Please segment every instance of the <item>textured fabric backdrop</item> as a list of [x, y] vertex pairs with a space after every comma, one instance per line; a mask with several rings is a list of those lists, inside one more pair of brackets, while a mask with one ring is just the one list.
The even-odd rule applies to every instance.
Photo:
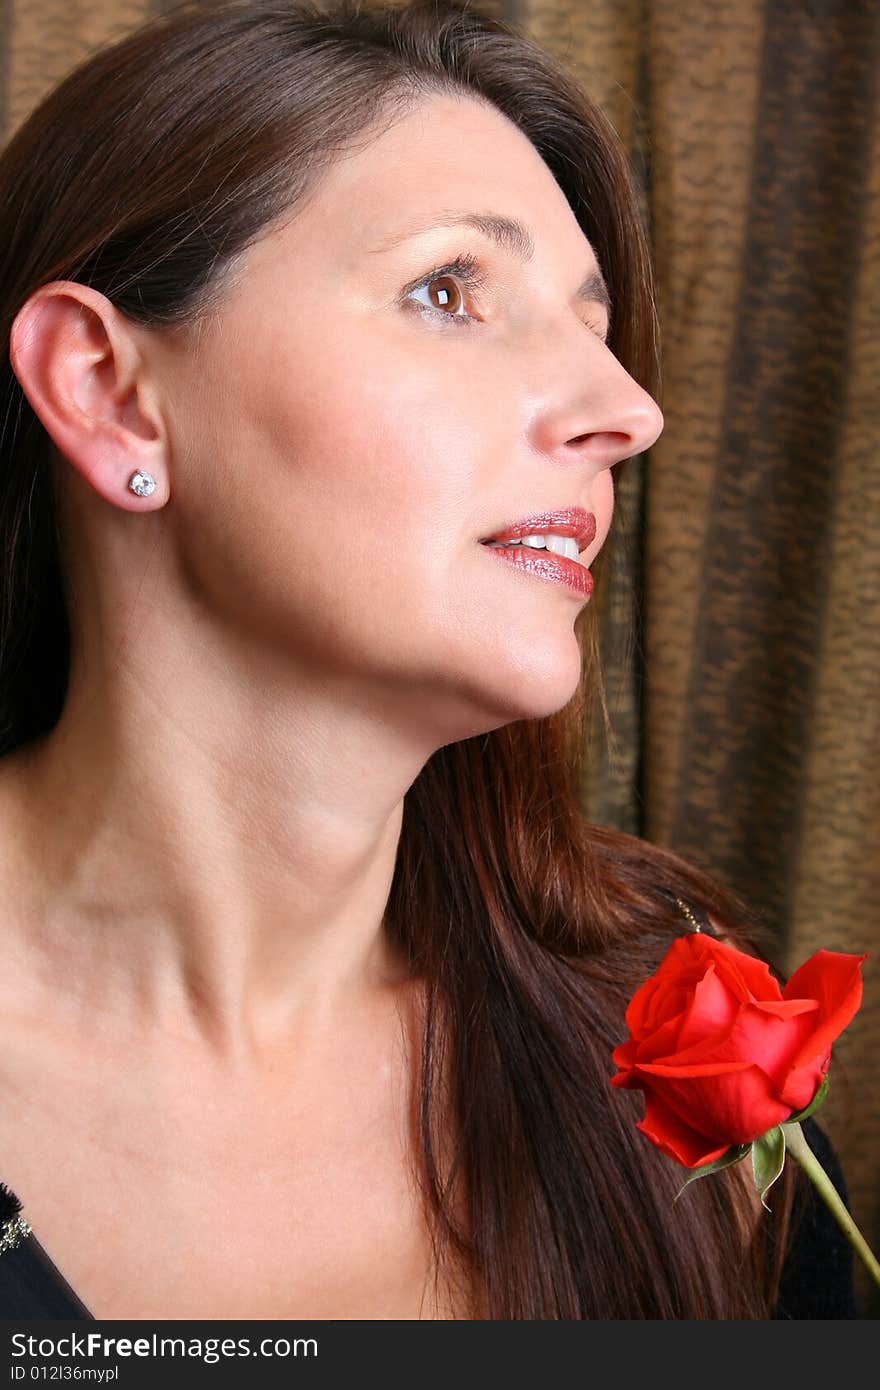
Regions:
[[[614, 746], [596, 736], [584, 758], [583, 801], [590, 817], [673, 847], [699, 861], [761, 909], [790, 971], [817, 948], [867, 952], [863, 1009], [835, 1049], [832, 1086], [820, 1117], [843, 1159], [854, 1217], [876, 1253], [880, 1251], [880, 1076], [872, 1063], [880, 1051], [880, 153], [877, 102], [880, 61], [880, 4], [872, 0], [477, 0], [474, 6], [512, 21], [571, 65], [611, 117], [638, 175], [658, 273], [665, 430], [651, 452], [625, 465], [607, 556], [606, 586], [597, 592]], [[0, 119], [8, 135], [47, 89], [87, 52], [168, 5], [135, 0], [0, 0]], [[880, 1299], [856, 1262], [864, 1309], [880, 1316]]]

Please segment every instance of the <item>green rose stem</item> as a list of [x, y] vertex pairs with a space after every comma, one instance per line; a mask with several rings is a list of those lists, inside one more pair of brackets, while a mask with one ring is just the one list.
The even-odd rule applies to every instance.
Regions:
[[818, 1190], [853, 1247], [863, 1260], [875, 1282], [880, 1286], [880, 1264], [855, 1224], [843, 1201], [817, 1158], [808, 1145], [799, 1122], [782, 1124], [786, 1149], [806, 1172], [811, 1181]]

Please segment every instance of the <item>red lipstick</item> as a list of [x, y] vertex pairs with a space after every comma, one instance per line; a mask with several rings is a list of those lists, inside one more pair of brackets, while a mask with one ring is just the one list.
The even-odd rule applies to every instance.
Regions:
[[597, 527], [595, 515], [580, 507], [567, 507], [543, 512], [516, 521], [490, 536], [483, 539], [482, 544], [489, 540], [502, 541], [513, 540], [531, 534], [539, 535], [554, 534], [573, 537], [577, 540], [579, 551], [585, 550], [595, 537]]
[[594, 583], [592, 573], [579, 561], [541, 548], [490, 546], [489, 541], [501, 542], [517, 540], [528, 535], [552, 535], [574, 537], [579, 551], [585, 550], [595, 537], [597, 528], [595, 515], [579, 507], [550, 510], [515, 521], [481, 542], [505, 563], [510, 564], [534, 576], [563, 585], [582, 598], [590, 598]]

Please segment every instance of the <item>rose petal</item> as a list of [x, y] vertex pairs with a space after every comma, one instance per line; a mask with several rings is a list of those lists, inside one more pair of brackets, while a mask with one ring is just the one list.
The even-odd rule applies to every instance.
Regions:
[[748, 1143], [787, 1118], [793, 1108], [778, 1100], [768, 1077], [760, 1066], [752, 1065], [735, 1071], [712, 1075], [702, 1079], [677, 1078], [655, 1075], [651, 1081], [651, 1092], [688, 1125], [715, 1136], [723, 1150], [733, 1144]]
[[798, 999], [784, 1000], [777, 1001], [773, 1000], [765, 1001], [754, 1001], [752, 1007], [774, 1015], [775, 1017], [784, 1019], [798, 1016], [803, 1013], [817, 1011], [819, 1006], [816, 1000], [810, 999]]
[[689, 937], [678, 937], [671, 942], [658, 968], [634, 993], [626, 1010], [625, 1018], [630, 1034], [634, 1037], [640, 1036], [647, 1026], [652, 1011], [662, 1006], [662, 997], [666, 995], [671, 987], [678, 989], [697, 982], [705, 972], [704, 952], [694, 953], [688, 944]]
[[680, 1018], [690, 1001], [694, 988], [694, 983], [688, 983], [687, 988], [677, 984], [671, 986], [667, 984], [657, 990], [649, 1004], [641, 1032], [642, 1037], [650, 1036], [674, 1018]]
[[654, 1032], [649, 1034], [635, 1045], [634, 1064], [644, 1061], [651, 1061], [658, 1057], [663, 1057], [677, 1050], [680, 1031], [684, 1014], [680, 1013]]
[[612, 1053], [612, 1060], [619, 1068], [624, 1069], [633, 1067], [637, 1059], [637, 1043], [631, 1039], [627, 1040], [615, 1047]]
[[654, 995], [662, 986], [657, 976], [653, 974], [634, 993], [626, 1009], [625, 1020], [630, 1034], [633, 1038], [640, 1036], [643, 1032], [651, 1001]]
[[680, 940], [688, 943], [686, 953], [676, 963], [680, 966], [683, 959], [702, 960], [706, 966], [713, 961], [720, 977], [743, 1002], [749, 1002], [755, 998], [778, 999], [782, 997], [778, 982], [772, 974], [766, 962], [708, 934], [695, 932]]
[[649, 1092], [646, 1096], [645, 1117], [637, 1123], [637, 1128], [647, 1135], [657, 1147], [686, 1167], [694, 1167], [722, 1156], [729, 1145], [718, 1146], [715, 1141], [694, 1129], [664, 1104], [660, 1098]]
[[751, 1002], [757, 1000], [780, 1000], [782, 996], [779, 983], [771, 973], [767, 963], [723, 942], [714, 941], [717, 954], [716, 963], [720, 977], [743, 1002]]
[[675, 1062], [638, 1062], [635, 1069], [649, 1075], [685, 1079], [713, 1077], [744, 1071], [754, 1064], [747, 1060], [731, 1061], [722, 1061], [715, 1060], [702, 1063], [691, 1063], [685, 1066]]
[[815, 953], [792, 974], [784, 989], [785, 999], [805, 998], [818, 1000], [821, 1021], [812, 1030], [791, 1062], [792, 1067], [797, 1067], [825, 1054], [853, 1018], [862, 1003], [861, 965], [868, 953], [856, 955], [821, 949]]
[[726, 942], [702, 933], [693, 933], [702, 943], [700, 948], [704, 959], [713, 959], [720, 980], [746, 1005], [754, 999], [782, 999], [779, 983], [772, 975], [766, 961], [733, 947]]
[[791, 1106], [791, 1110], [800, 1110], [809, 1105], [822, 1083], [824, 1075], [831, 1057], [827, 1056], [813, 1059], [808, 1063], [791, 1069], [777, 1088], [780, 1100]]
[[625, 1016], [630, 1035], [635, 1038], [643, 1037], [674, 1014], [682, 1011], [691, 995], [711, 965], [719, 944], [713, 938], [700, 933], [692, 932], [674, 939], [670, 944], [657, 970], [642, 983], [631, 998]]
[[725, 1063], [755, 1063], [780, 1086], [792, 1065], [799, 1048], [814, 1030], [815, 1013], [805, 1012], [789, 1019], [779, 1018], [756, 1003], [739, 1006], [737, 1016], [726, 1037], [711, 1037], [669, 1056], [658, 1057], [653, 1060], [683, 1076], [690, 1074], [693, 1068]]
[[[694, 990], [690, 1005], [684, 1015], [675, 1050], [679, 1052], [709, 1037], [724, 1036], [735, 1021], [740, 1007], [739, 1001], [719, 978], [715, 964], [711, 962], [706, 974]], [[657, 1049], [654, 1057], [661, 1055]]]

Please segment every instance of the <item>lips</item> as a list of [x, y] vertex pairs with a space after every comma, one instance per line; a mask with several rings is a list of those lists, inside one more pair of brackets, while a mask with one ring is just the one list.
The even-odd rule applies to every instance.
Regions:
[[550, 510], [520, 519], [511, 523], [501, 530], [481, 540], [482, 545], [492, 541], [513, 541], [528, 535], [545, 535], [549, 533], [576, 538], [579, 551], [586, 549], [595, 537], [597, 528], [595, 515], [579, 507]]

